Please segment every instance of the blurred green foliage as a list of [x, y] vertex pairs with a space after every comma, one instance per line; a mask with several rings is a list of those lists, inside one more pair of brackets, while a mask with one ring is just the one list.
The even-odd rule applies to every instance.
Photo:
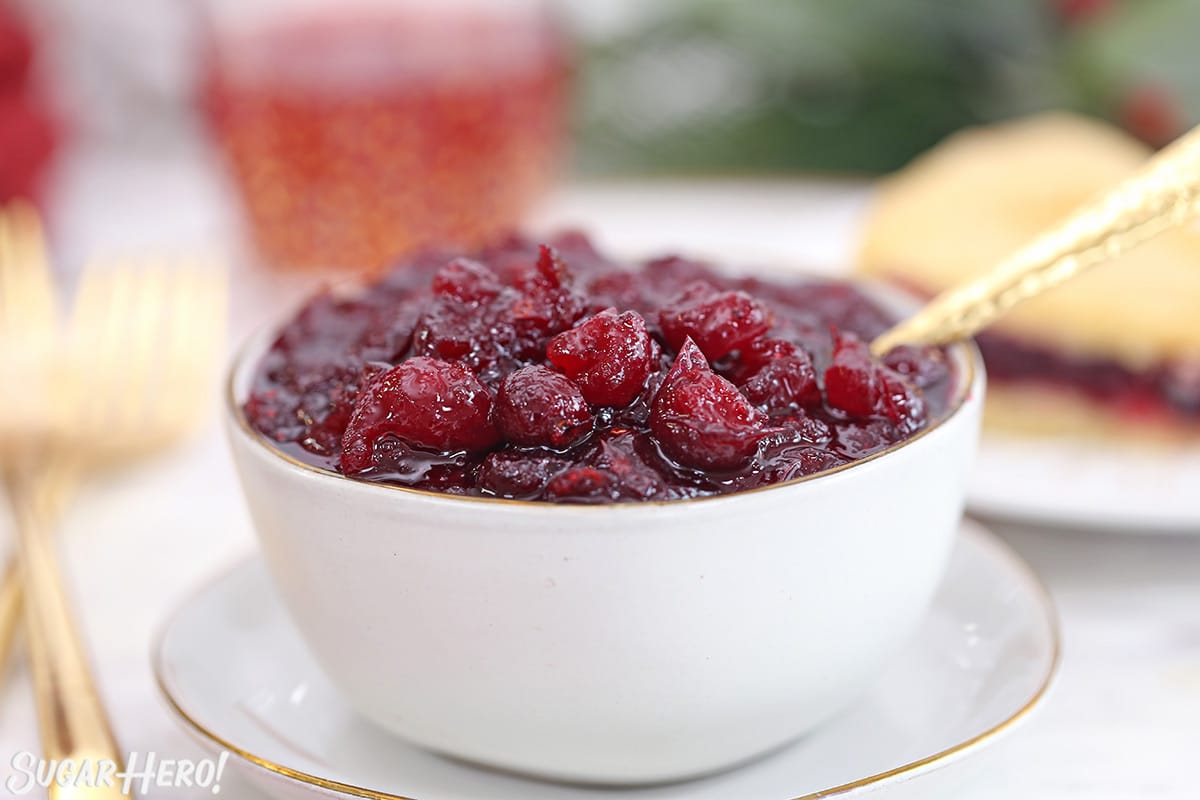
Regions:
[[578, 78], [577, 136], [580, 167], [586, 172], [680, 173], [877, 172], [894, 169], [956, 129], [1048, 108], [1066, 108], [1111, 118], [1157, 145], [1200, 117], [1200, 0], [692, 0], [670, 5], [648, 23], [621, 36], [584, 48]]

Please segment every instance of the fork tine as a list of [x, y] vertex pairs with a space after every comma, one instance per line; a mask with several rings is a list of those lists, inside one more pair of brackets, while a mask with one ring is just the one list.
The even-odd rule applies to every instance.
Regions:
[[51, 380], [50, 371], [54, 366], [51, 350], [57, 335], [54, 289], [46, 257], [41, 227], [36, 210], [26, 203], [17, 202], [0, 208], [0, 353], [7, 372], [0, 381], [0, 401], [15, 419], [28, 414], [44, 419]]
[[102, 424], [110, 419], [111, 392], [104, 391], [113, 369], [118, 366], [117, 351], [121, 334], [119, 328], [126, 313], [125, 305], [128, 286], [128, 266], [123, 262], [106, 262], [94, 260], [85, 265], [76, 295], [70, 327], [71, 351], [76, 357], [71, 369], [75, 379], [68, 382], [63, 394], [68, 406], [65, 410], [86, 426]]
[[152, 405], [149, 394], [153, 389], [160, 354], [163, 348], [159, 338], [163, 315], [170, 312], [169, 279], [164, 270], [151, 264], [138, 264], [132, 273], [129, 297], [129, 310], [122, 338], [125, 342], [122, 367], [124, 372], [127, 395], [124, 401], [116, 404], [119, 415], [114, 421], [115, 425], [134, 426], [145, 418]]
[[21, 292], [19, 269], [19, 265], [13, 245], [13, 226], [8, 207], [0, 207], [0, 327], [12, 336], [20, 327], [16, 314], [19, 296]]
[[121, 420], [120, 411], [124, 401], [122, 388], [113, 386], [113, 376], [121, 374], [123, 383], [127, 378], [126, 361], [127, 350], [133, 343], [133, 337], [129, 335], [135, 320], [135, 297], [138, 287], [138, 265], [123, 259], [111, 264], [109, 304], [104, 320], [103, 330], [97, 355], [97, 367], [102, 383], [97, 384], [107, 390], [98, 392], [98, 397], [88, 404], [94, 409], [93, 419], [96, 423], [117, 425]]
[[39, 215], [33, 206], [23, 201], [17, 201], [10, 205], [11, 224], [13, 237], [13, 248], [19, 272], [23, 279], [23, 300], [20, 311], [24, 316], [25, 323], [43, 339], [52, 334], [55, 326], [55, 309], [54, 288], [46, 252], [44, 234]]
[[6, 339], [16, 335], [20, 328], [19, 319], [16, 315], [21, 290], [18, 261], [13, 246], [13, 238], [12, 223], [8, 209], [0, 206], [0, 332], [4, 333]]
[[24, 341], [32, 347], [42, 346], [52, 335], [55, 323], [54, 290], [45, 251], [42, 227], [36, 210], [27, 203], [18, 201], [0, 208], [0, 324], [5, 325], [10, 335], [20, 332]]
[[12, 278], [13, 260], [9, 252], [8, 220], [6, 210], [0, 206], [0, 334], [4, 334], [6, 338], [12, 327], [8, 308], [12, 287]]
[[164, 355], [165, 377], [157, 406], [156, 425], [170, 437], [183, 432], [197, 420], [208, 401], [215, 356], [224, 339], [223, 330], [226, 295], [225, 273], [221, 264], [211, 260], [192, 260], [180, 266], [176, 273], [178, 280], [175, 286], [178, 302], [172, 305], [178, 311], [171, 319], [166, 351]]
[[9, 239], [9, 224], [6, 210], [0, 206], [0, 363], [4, 368], [4, 373], [0, 375], [0, 402], [13, 413], [12, 406], [23, 397], [16, 387], [24, 381], [19, 360], [20, 342], [14, 341], [20, 333], [20, 327], [12, 315], [10, 307], [15, 301], [14, 294], [19, 290], [14, 284], [16, 263], [10, 252]]
[[215, 351], [221, 344], [225, 293], [224, 269], [207, 262], [184, 262], [175, 267], [164, 261], [132, 262], [127, 259], [91, 262], [82, 276], [71, 319], [72, 350], [79, 363], [72, 365], [73, 405], [64, 409], [75, 423], [85, 427], [84, 434], [105, 439], [109, 456], [130, 455], [168, 443], [186, 431], [199, 417], [210, 397], [208, 391]]
[[187, 388], [180, 384], [187, 370], [180, 360], [187, 357], [185, 349], [182, 344], [184, 335], [189, 327], [194, 304], [199, 298], [190, 290], [193, 279], [187, 267], [180, 267], [173, 272], [169, 296], [169, 312], [166, 316], [162, 337], [163, 355], [163, 373], [158, 383], [154, 405], [153, 426], [158, 435], [165, 437], [173, 417], [182, 413], [180, 409], [188, 404]]

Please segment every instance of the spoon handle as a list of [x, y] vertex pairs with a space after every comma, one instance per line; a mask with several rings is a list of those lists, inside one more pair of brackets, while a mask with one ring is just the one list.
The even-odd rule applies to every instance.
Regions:
[[[1138, 172], [1100, 197], [1088, 203], [1006, 259], [989, 272], [969, 282], [944, 291], [913, 316], [878, 336], [870, 346], [879, 356], [902, 344], [941, 344], [966, 338], [985, 328], [1018, 303], [1038, 295], [1170, 229], [1184, 225], [1200, 211], [1200, 127], [1196, 127], [1150, 159]], [[1041, 177], [1053, 181], [1053, 174]]]

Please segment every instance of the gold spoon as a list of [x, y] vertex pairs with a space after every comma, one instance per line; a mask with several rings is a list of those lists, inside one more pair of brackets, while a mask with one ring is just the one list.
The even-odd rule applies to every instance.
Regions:
[[1195, 128], [1152, 157], [1138, 172], [1105, 194], [1077, 209], [1071, 216], [1045, 232], [984, 275], [939, 294], [913, 316], [889, 329], [871, 343], [874, 354], [882, 356], [900, 344], [941, 344], [964, 339], [985, 328], [1017, 304], [1038, 295], [1173, 228], [1187, 224], [1200, 210], [1200, 127]]

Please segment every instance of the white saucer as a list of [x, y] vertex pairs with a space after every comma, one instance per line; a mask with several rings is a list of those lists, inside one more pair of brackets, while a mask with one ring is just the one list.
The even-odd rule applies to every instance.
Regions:
[[1095, 530], [1123, 533], [1172, 533], [1200, 535], [1200, 499], [1194, 491], [1200, 483], [1200, 447], [1186, 447], [1137, 450], [1096, 443], [1049, 439], [1024, 439], [987, 435], [983, 440], [972, 471], [967, 503], [972, 512], [992, 517], [1064, 527], [1084, 527]]
[[343, 797], [436, 800], [613, 800], [729, 799], [849, 798], [885, 790], [891, 796], [930, 798], [962, 784], [979, 760], [976, 756], [1025, 719], [1045, 698], [1057, 665], [1059, 644], [1055, 613], [1046, 593], [1024, 563], [976, 524], [966, 521], [946, 576], [925, 622], [909, 646], [891, 662], [872, 690], [842, 717], [785, 749], [731, 772], [687, 783], [621, 790], [556, 785], [478, 769], [426, 753], [386, 734], [349, 711], [314, 665], [276, 598], [260, 561], [250, 560], [201, 590], [171, 616], [156, 647], [155, 668], [161, 692], [180, 723], [209, 750], [229, 750], [232, 764], [261, 789], [280, 798]]

